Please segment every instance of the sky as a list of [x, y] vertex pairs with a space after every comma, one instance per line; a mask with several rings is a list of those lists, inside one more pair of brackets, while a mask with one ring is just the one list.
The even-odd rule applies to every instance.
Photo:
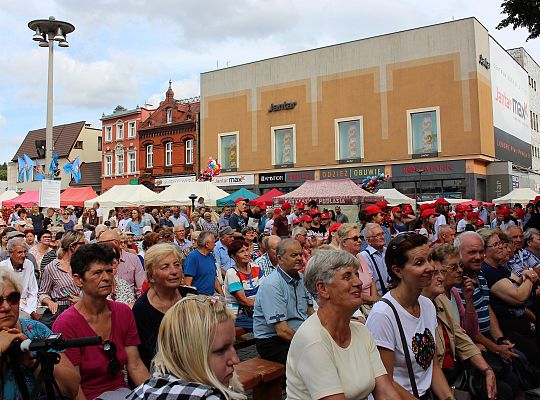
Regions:
[[64, 0], [0, 0], [0, 23], [6, 35], [0, 55], [0, 163], [11, 160], [28, 131], [45, 127], [46, 119], [47, 73], [48, 51], [32, 40], [32, 32], [27, 26], [29, 21], [54, 16], [57, 20], [68, 21], [76, 27], [68, 37], [70, 48], [55, 48], [54, 65], [54, 125], [84, 120], [101, 129], [100, 119], [103, 113], [110, 114], [118, 104], [130, 109], [147, 104], [157, 106], [164, 97], [170, 79], [177, 100], [199, 95], [200, 73], [318, 47], [474, 16], [485, 26], [493, 37], [505, 48], [524, 47], [540, 65], [540, 39], [526, 41], [528, 34], [524, 29], [494, 29], [502, 18], [499, 0], [447, 0], [443, 1], [407, 0], [268, 0], [200, 0], [193, 2], [177, 0], [100, 0], [86, 1]]

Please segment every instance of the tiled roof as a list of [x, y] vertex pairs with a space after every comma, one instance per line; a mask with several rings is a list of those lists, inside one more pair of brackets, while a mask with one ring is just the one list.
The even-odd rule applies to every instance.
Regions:
[[[85, 124], [85, 120], [73, 123], [55, 126], [53, 128], [53, 132], [54, 148], [60, 158], [64, 158], [68, 156]], [[13, 158], [12, 161], [17, 161], [17, 156], [21, 156], [25, 153], [32, 159], [38, 158], [35, 144], [35, 140], [46, 140], [46, 128], [36, 130], [29, 131]]]
[[81, 179], [79, 183], [71, 182], [70, 186], [94, 186], [100, 187], [101, 183], [102, 166], [102, 162], [97, 162], [82, 163], [80, 167], [81, 175]]

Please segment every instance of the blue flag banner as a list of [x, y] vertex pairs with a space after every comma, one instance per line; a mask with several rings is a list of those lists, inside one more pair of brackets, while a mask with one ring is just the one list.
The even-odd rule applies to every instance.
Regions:
[[25, 153], [23, 157], [24, 157], [25, 166], [26, 176], [26, 180], [29, 181], [30, 181], [33, 168], [34, 168], [34, 161]]
[[44, 173], [43, 167], [38, 159], [35, 160], [35, 165], [34, 178], [36, 181], [40, 181], [44, 179], [45, 178]]
[[55, 151], [49, 167], [49, 173], [52, 175], [57, 167], [58, 167], [58, 155]]
[[80, 161], [78, 155], [72, 164], [72, 175], [76, 183], [80, 183], [79, 182], [81, 178], [80, 165]]
[[18, 157], [18, 182], [24, 182], [25, 163], [23, 159], [19, 156]]

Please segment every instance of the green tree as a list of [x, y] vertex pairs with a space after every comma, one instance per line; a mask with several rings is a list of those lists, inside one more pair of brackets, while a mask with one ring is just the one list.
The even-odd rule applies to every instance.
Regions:
[[498, 25], [496, 28], [500, 30], [501, 29], [512, 25], [514, 30], [519, 27], [527, 29], [530, 34], [527, 40], [537, 38], [540, 34], [540, 0], [504, 0], [501, 5], [503, 10], [502, 13], [508, 15]]
[[7, 163], [5, 162], [1, 165], [0, 166], [0, 181], [6, 181], [7, 179]]

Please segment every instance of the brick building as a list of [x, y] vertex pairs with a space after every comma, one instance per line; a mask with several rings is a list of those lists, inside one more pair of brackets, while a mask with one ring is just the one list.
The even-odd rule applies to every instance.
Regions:
[[197, 121], [200, 105], [198, 99], [180, 100], [175, 100], [170, 81], [165, 99], [142, 123], [138, 131], [139, 139], [139, 164], [141, 168], [139, 183], [144, 185], [153, 190], [159, 191], [163, 187], [182, 180], [195, 180], [195, 174], [197, 170], [197, 153], [196, 149], [197, 133]]

